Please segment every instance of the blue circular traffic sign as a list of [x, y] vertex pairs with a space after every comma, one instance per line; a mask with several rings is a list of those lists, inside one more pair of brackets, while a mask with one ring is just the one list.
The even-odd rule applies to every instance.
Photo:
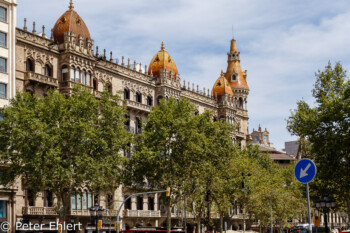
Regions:
[[313, 161], [309, 159], [302, 159], [296, 164], [294, 172], [296, 179], [301, 183], [306, 184], [310, 182], [314, 179], [317, 170], [315, 165]]

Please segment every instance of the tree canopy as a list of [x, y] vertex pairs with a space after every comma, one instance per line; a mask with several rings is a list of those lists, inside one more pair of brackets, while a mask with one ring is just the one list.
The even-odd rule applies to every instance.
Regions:
[[336, 197], [338, 204], [347, 208], [350, 216], [350, 122], [350, 82], [345, 71], [340, 63], [336, 63], [334, 66], [329, 62], [325, 69], [316, 73], [316, 81], [312, 92], [315, 100], [315, 104], [311, 106], [303, 100], [297, 103], [297, 109], [293, 111], [288, 120], [288, 129], [292, 134], [300, 137], [304, 154], [315, 161], [317, 168], [317, 174], [315, 182], [311, 183], [313, 189], [317, 191], [314, 197], [320, 199], [325, 192]]
[[100, 99], [96, 99], [89, 90], [76, 86], [69, 98], [55, 91], [50, 91], [46, 97], [40, 97], [26, 93], [18, 93], [16, 97], [11, 100], [11, 105], [5, 108], [3, 112], [4, 119], [0, 124], [0, 149], [1, 159], [5, 167], [2, 172], [1, 183], [7, 185], [13, 183], [17, 178], [21, 177], [26, 187], [35, 193], [42, 190], [52, 191], [58, 198], [58, 207], [60, 218], [65, 218], [69, 210], [71, 194], [85, 188], [97, 194], [101, 191], [113, 189], [122, 182], [122, 172], [124, 159], [120, 156], [120, 152], [128, 142], [128, 135], [124, 127], [125, 115], [125, 109], [118, 104], [119, 98], [104, 91]]

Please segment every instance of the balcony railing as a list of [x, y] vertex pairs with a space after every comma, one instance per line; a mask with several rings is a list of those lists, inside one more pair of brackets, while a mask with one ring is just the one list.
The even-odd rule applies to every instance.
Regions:
[[[57, 215], [56, 208], [54, 207], [38, 207], [30, 206], [28, 207], [23, 207], [22, 210], [23, 215], [28, 215], [45, 216], [49, 216], [47, 215], [53, 216]], [[72, 215], [70, 216], [90, 216], [90, 213], [88, 209], [86, 210], [71, 210], [70, 214]], [[106, 209], [108, 210], [104, 210], [104, 216], [116, 216], [117, 214], [117, 210], [110, 210]]]
[[125, 99], [123, 103], [124, 105], [125, 106], [129, 108], [141, 111], [147, 112], [151, 112], [151, 107], [153, 106], [151, 106], [137, 102], [130, 100]]
[[40, 74], [28, 71], [27, 71], [24, 78], [26, 82], [32, 81], [33, 82], [41, 83], [55, 87], [58, 87], [58, 82], [55, 78]]
[[158, 211], [152, 210], [124, 210], [124, 216], [127, 217], [161, 217], [161, 214], [159, 210]]
[[22, 214], [25, 215], [57, 215], [56, 209], [53, 207], [35, 207], [29, 206], [31, 207], [23, 207], [22, 210]]

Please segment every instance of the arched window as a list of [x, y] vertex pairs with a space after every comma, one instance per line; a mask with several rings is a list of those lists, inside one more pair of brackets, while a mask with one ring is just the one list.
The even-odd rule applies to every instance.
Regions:
[[62, 79], [62, 82], [68, 81], [69, 79], [69, 73], [68, 69], [66, 65], [63, 65], [61, 69], [62, 76], [61, 81]]
[[140, 118], [138, 117], [136, 117], [135, 127], [136, 129], [136, 134], [141, 134], [142, 130], [142, 123]]
[[81, 194], [80, 193], [76, 193], [76, 208], [79, 210], [83, 209], [82, 208], [82, 201]]
[[162, 96], [158, 96], [157, 100], [157, 104], [160, 105], [160, 103], [163, 98]]
[[52, 207], [53, 205], [53, 195], [51, 191], [49, 191], [45, 190], [44, 193], [44, 206], [47, 207]]
[[[130, 210], [131, 210], [131, 198], [129, 199], [125, 202], [125, 209]], [[123, 197], [126, 199], [128, 196]]]
[[110, 93], [112, 93], [112, 85], [109, 83], [107, 83], [106, 86], [106, 90]]
[[81, 78], [80, 73], [81, 73], [79, 68], [78, 68], [75, 73], [75, 82], [80, 83]]
[[129, 100], [130, 98], [130, 91], [129, 90], [125, 88], [124, 91], [124, 98], [125, 100]]
[[71, 67], [71, 68], [70, 72], [71, 70], [70, 75], [71, 81], [73, 81], [74, 83], [75, 77], [75, 68], [73, 67]]
[[147, 99], [147, 105], [152, 106], [153, 106], [153, 98], [150, 96], [148, 96]]
[[239, 108], [243, 108], [243, 102], [242, 98], [239, 98]]
[[142, 103], [142, 94], [138, 92], [136, 94], [136, 102], [141, 103]]
[[97, 79], [94, 78], [93, 81], [93, 90], [96, 91], [98, 90], [98, 84]]
[[137, 210], [143, 210], [143, 196], [138, 196], [137, 199]]
[[29, 58], [26, 60], [26, 71], [35, 72], [35, 65], [33, 60]]
[[89, 209], [88, 208], [88, 195], [87, 191], [84, 191], [82, 194], [83, 198], [82, 199], [82, 208], [85, 210]]
[[81, 83], [84, 85], [86, 85], [86, 73], [84, 69], [81, 73]]
[[231, 77], [231, 80], [232, 82], [237, 81], [236, 77], [237, 77], [235, 73], [233, 73]]
[[46, 64], [45, 67], [45, 75], [51, 77], [53, 76], [52, 67], [50, 65]]
[[148, 197], [148, 210], [154, 210], [154, 198], [152, 197]]
[[114, 198], [113, 194], [107, 194], [107, 208], [109, 209], [113, 209], [114, 202]]
[[87, 86], [91, 86], [91, 74], [92, 73], [88, 72], [86, 74], [86, 84]]

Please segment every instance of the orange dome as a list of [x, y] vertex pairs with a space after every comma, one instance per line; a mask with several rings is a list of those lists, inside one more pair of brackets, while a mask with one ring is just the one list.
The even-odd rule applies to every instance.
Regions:
[[246, 73], [242, 71], [240, 62], [239, 53], [237, 50], [236, 40], [232, 39], [231, 42], [231, 46], [229, 56], [228, 65], [226, 73], [226, 77], [229, 82], [230, 82], [230, 86], [233, 88], [240, 88], [249, 89], [246, 79]]
[[178, 71], [176, 66], [173, 60], [164, 47], [164, 43], [162, 41], [161, 49], [153, 58], [150, 63], [148, 71], [148, 74], [151, 74], [151, 70], [153, 75], [153, 76], [158, 77], [161, 69], [167, 69], [169, 73], [171, 70], [173, 73], [178, 74]]
[[219, 97], [223, 94], [225, 94], [233, 96], [233, 92], [231, 88], [229, 83], [225, 77], [223, 71], [221, 71], [221, 75], [217, 80], [214, 85], [212, 91], [212, 95], [215, 96]]
[[72, 0], [70, 2], [70, 4], [69, 9], [58, 19], [53, 28], [53, 36], [55, 41], [59, 43], [63, 43], [64, 41], [64, 33], [68, 31], [74, 32], [76, 34], [76, 38], [78, 39], [80, 34], [86, 41], [87, 38], [91, 39], [89, 31], [86, 25], [82, 19], [78, 14], [77, 12], [73, 10], [73, 5]]

